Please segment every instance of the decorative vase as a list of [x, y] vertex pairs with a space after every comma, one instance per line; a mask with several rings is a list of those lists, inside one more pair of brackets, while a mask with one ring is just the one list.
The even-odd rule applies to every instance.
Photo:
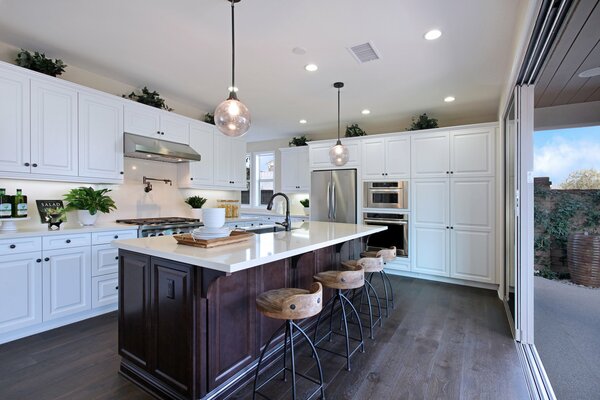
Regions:
[[202, 222], [202, 211], [204, 211], [200, 208], [192, 208], [192, 212], [193, 218], [200, 220], [198, 221], [201, 222]]
[[79, 222], [82, 226], [90, 226], [94, 225], [98, 216], [97, 213], [93, 215], [87, 210], [78, 210], [77, 213], [78, 218]]
[[567, 256], [568, 258], [568, 268], [570, 272], [571, 281], [577, 284], [593, 287], [600, 287], [600, 235], [596, 234], [579, 233], [575, 233], [568, 236]]
[[306, 216], [309, 216], [310, 214], [310, 207], [304, 207], [304, 212]]

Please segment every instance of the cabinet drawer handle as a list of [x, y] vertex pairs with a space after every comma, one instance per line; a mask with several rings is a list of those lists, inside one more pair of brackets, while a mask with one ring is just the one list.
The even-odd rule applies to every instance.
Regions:
[[30, 163], [29, 162], [25, 162], [24, 165], [24, 166], [29, 167], [30, 165]]
[[48, 262], [48, 261], [51, 259], [47, 257], [43, 259], [45, 260], [44, 261]]
[[66, 241], [67, 244], [71, 243], [71, 241], [72, 240], [68, 239]]
[[16, 245], [15, 244], [11, 244], [9, 247], [12, 249], [16, 248]]
[[42, 260], [38, 258], [37, 260], [36, 258], [36, 261], [37, 263], [41, 263]]
[[114, 239], [118, 239], [120, 237], [118, 235], [114, 235]]
[[32, 165], [33, 167], [37, 167], [39, 165], [37, 163], [33, 163]]

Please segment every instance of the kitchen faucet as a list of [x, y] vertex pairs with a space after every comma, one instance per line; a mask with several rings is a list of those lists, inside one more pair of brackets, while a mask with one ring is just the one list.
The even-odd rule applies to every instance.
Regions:
[[290, 231], [291, 229], [290, 206], [289, 198], [286, 194], [279, 192], [272, 195], [267, 206], [267, 210], [272, 210], [274, 197], [281, 196], [285, 198], [286, 204], [285, 221], [282, 223], [275, 223], [282, 226], [285, 228], [285, 231]]

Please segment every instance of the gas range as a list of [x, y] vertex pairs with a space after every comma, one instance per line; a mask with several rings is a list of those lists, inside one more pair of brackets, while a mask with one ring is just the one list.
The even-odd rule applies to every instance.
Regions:
[[194, 229], [204, 225], [197, 219], [181, 217], [161, 217], [157, 218], [124, 219], [122, 219], [115, 222], [133, 225], [137, 225], [138, 229], [138, 237], [143, 237], [166, 236], [170, 235], [190, 232]]

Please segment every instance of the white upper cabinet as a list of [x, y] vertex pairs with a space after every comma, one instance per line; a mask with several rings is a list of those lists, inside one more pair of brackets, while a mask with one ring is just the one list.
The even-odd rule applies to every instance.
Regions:
[[123, 176], [123, 103], [112, 96], [106, 96], [93, 94], [79, 93], [79, 176], [92, 178], [122, 180]]
[[292, 193], [297, 192], [306, 193], [310, 191], [310, 182], [309, 155], [308, 146], [299, 146], [301, 147], [280, 148], [281, 176], [281, 190], [286, 193]]
[[77, 104], [77, 91], [64, 86], [39, 80], [31, 79], [31, 173], [40, 174], [77, 176], [78, 172]]
[[461, 177], [474, 176], [494, 176], [494, 127], [479, 127], [477, 128], [464, 129], [448, 132], [438, 132], [429, 134], [423, 133], [415, 133], [412, 138], [412, 178], [421, 178], [440, 177], [446, 175]]
[[183, 188], [194, 188], [214, 185], [214, 159], [213, 155], [214, 149], [214, 126], [203, 123], [192, 123], [190, 126], [190, 145], [195, 151], [199, 153], [201, 157], [200, 161], [179, 164], [179, 186]]
[[0, 147], [0, 171], [15, 172], [30, 172], [30, 142], [29, 103], [29, 78], [25, 75], [5, 71], [1, 71], [0, 76], [0, 141], [2, 144]]
[[231, 164], [231, 178], [234, 186], [243, 190], [246, 189], [246, 170], [245, 166], [246, 152], [246, 141], [239, 139], [231, 139], [231, 157], [232, 155]]
[[481, 128], [465, 129], [451, 132], [451, 144], [450, 151], [451, 173], [455, 176], [459, 177], [474, 176], [494, 176], [494, 134], [494, 127], [483, 127]]
[[134, 103], [130, 101], [125, 104], [124, 109], [124, 126], [125, 132], [180, 143], [189, 144], [189, 120], [176, 114], [172, 114], [167, 111], [162, 110], [145, 105]]
[[449, 132], [437, 132], [428, 134], [424, 133], [415, 133], [412, 138], [412, 178], [426, 178], [447, 176], [450, 170], [449, 149]]
[[329, 156], [329, 150], [336, 144], [336, 140], [330, 141], [319, 142], [313, 143], [309, 143], [309, 149], [310, 169], [340, 169], [359, 166], [361, 160], [360, 153], [360, 142], [358, 139], [350, 140], [342, 138], [342, 144], [348, 148], [349, 154], [349, 160], [344, 166], [338, 167], [331, 163]]
[[245, 141], [240, 139], [233, 139], [225, 136], [219, 132], [215, 130], [214, 141], [214, 185], [220, 188], [232, 190], [236, 189], [241, 190], [246, 190], [246, 171], [245, 167], [246, 147]]
[[362, 140], [362, 175], [363, 179], [401, 179], [410, 178], [410, 136], [407, 135], [388, 138], [371, 138]]

